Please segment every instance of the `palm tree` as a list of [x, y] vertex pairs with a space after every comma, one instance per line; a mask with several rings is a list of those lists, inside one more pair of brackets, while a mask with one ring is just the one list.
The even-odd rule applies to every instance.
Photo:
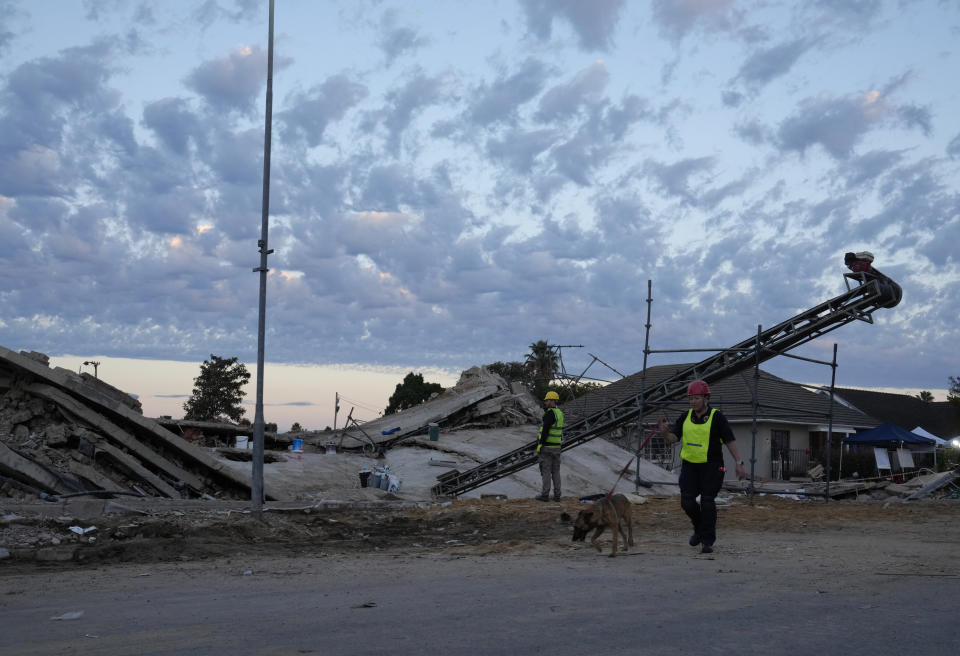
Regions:
[[924, 390], [917, 395], [917, 398], [924, 402], [931, 402], [935, 399], [933, 395], [930, 391]]
[[534, 394], [539, 398], [545, 394], [548, 386], [553, 379], [559, 367], [559, 357], [555, 349], [545, 340], [540, 340], [530, 345], [530, 352], [525, 357], [525, 364], [531, 373], [534, 384]]

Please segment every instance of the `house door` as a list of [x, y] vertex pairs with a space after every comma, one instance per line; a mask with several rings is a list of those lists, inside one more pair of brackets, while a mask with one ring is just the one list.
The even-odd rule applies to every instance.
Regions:
[[789, 480], [791, 468], [790, 457], [790, 438], [789, 431], [781, 430], [771, 430], [771, 453], [772, 465], [771, 470], [775, 479], [784, 480]]

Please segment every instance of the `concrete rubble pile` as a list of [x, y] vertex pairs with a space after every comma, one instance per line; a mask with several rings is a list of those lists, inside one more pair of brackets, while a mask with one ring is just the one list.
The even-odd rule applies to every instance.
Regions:
[[501, 428], [539, 423], [543, 413], [541, 405], [521, 383], [510, 383], [483, 367], [474, 367], [463, 372], [456, 385], [417, 406], [358, 425], [348, 426], [338, 433], [340, 444], [348, 449], [373, 443], [388, 445], [409, 436], [426, 433], [431, 423], [446, 431], [468, 429]]
[[116, 494], [184, 499], [201, 497], [210, 498], [241, 499], [250, 497], [249, 483], [210, 454], [143, 415], [138, 400], [86, 374], [78, 374], [62, 368], [50, 368], [48, 356], [34, 352], [14, 352], [0, 346], [0, 497], [55, 499], [74, 496]]

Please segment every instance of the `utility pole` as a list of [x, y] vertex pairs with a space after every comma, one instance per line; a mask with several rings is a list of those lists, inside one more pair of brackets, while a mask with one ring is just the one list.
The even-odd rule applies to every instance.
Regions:
[[270, 171], [272, 108], [273, 55], [274, 33], [274, 0], [269, 0], [268, 63], [266, 98], [262, 206], [261, 237], [258, 241], [258, 247], [260, 254], [260, 266], [254, 269], [259, 275], [258, 347], [257, 354], [256, 405], [254, 425], [254, 451], [252, 459], [252, 474], [251, 489], [253, 513], [258, 520], [262, 520], [262, 508], [264, 496], [263, 477], [264, 441], [263, 391], [264, 371], [266, 296], [267, 275], [269, 270], [267, 266], [267, 256], [273, 252], [268, 245]]
[[339, 396], [338, 392], [335, 392], [335, 403], [334, 420], [333, 429], [336, 430], [337, 422], [337, 416], [339, 409]]

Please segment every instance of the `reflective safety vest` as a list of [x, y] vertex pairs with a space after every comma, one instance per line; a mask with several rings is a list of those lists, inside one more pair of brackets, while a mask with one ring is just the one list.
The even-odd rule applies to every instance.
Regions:
[[706, 423], [699, 424], [692, 422], [693, 410], [689, 410], [683, 424], [682, 433], [682, 439], [681, 458], [692, 463], [703, 463], [707, 462], [710, 434], [713, 417], [717, 409], [711, 408]]
[[559, 408], [551, 408], [554, 414], [554, 422], [545, 440], [542, 435], [542, 426], [541, 429], [541, 434], [540, 438], [542, 443], [542, 448], [553, 448], [560, 449], [562, 442], [562, 432], [564, 420], [564, 416], [562, 412]]

